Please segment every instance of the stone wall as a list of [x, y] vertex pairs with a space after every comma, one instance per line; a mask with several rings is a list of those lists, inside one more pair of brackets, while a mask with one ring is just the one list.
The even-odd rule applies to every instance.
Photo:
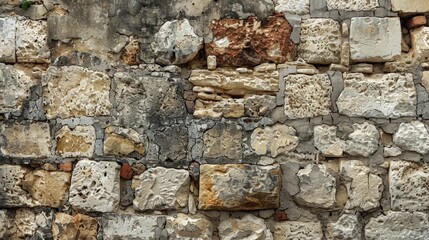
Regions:
[[175, 0], [34, 0], [27, 10], [19, 0], [0, 0], [0, 239], [237, 239], [429, 239], [429, 23], [429, 4], [424, 0]]

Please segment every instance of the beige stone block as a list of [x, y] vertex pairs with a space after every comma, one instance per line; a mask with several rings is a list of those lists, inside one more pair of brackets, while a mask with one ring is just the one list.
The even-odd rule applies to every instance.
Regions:
[[108, 155], [127, 156], [134, 155], [138, 157], [144, 155], [146, 151], [145, 145], [142, 138], [139, 133], [132, 129], [128, 129], [110, 126], [105, 129], [105, 130], [104, 153]]
[[17, 62], [25, 62], [46, 63], [50, 63], [50, 50], [48, 44], [48, 27], [46, 21], [36, 20], [21, 20], [16, 22], [16, 54]]
[[379, 4], [378, 0], [351, 0], [347, 1], [341, 0], [326, 0], [328, 10], [333, 10], [354, 11], [364, 11], [375, 10], [378, 6], [379, 8]]
[[393, 12], [394, 11], [409, 13], [420, 13], [429, 12], [429, 6], [427, 1], [425, 0], [391, 0], [392, 8]]
[[15, 46], [16, 30], [16, 18], [12, 17], [7, 17], [5, 18], [0, 18], [0, 62], [14, 63], [16, 60], [15, 50], [16, 44]]
[[94, 153], [95, 143], [95, 131], [94, 127], [90, 126], [77, 126], [73, 129], [71, 129], [67, 126], [65, 126], [59, 130], [56, 135], [56, 152], [63, 157], [92, 157]]
[[52, 234], [54, 239], [59, 240], [80, 239], [93, 240], [97, 239], [97, 234], [99, 225], [97, 219], [86, 215], [81, 214], [77, 214], [72, 216], [65, 213], [59, 212], [55, 214], [55, 219], [52, 225]]
[[258, 155], [268, 155], [274, 157], [284, 154], [288, 153], [297, 147], [300, 139], [296, 135], [296, 130], [292, 127], [287, 126], [285, 125], [277, 124], [270, 127], [268, 126], [264, 128], [257, 128], [252, 132], [251, 137], [251, 146]]
[[227, 157], [225, 158], [240, 160], [242, 157], [242, 140], [243, 134], [240, 126], [232, 124], [217, 124], [216, 126], [206, 131], [203, 136], [204, 148], [203, 157], [208, 158], [212, 158]]

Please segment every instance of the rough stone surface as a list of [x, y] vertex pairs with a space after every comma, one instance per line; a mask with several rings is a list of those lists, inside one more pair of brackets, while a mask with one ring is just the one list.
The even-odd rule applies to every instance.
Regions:
[[212, 223], [206, 216], [198, 214], [199, 215], [190, 216], [185, 214], [179, 213], [176, 218], [172, 219], [167, 219], [166, 229], [169, 231], [169, 239], [176, 240], [191, 240], [195, 239], [208, 240], [213, 239], [213, 235], [214, 227]]
[[236, 164], [215, 165], [204, 164], [200, 166], [200, 181], [199, 204], [199, 209], [206, 210], [251, 210], [275, 208], [279, 207], [279, 195], [281, 180], [281, 172], [279, 166], [260, 166]]
[[30, 170], [21, 166], [17, 165], [0, 165], [0, 189], [3, 189], [0, 193], [0, 207], [12, 207], [31, 206], [35, 204], [31, 196], [22, 186], [25, 175], [30, 172]]
[[43, 82], [44, 86], [43, 95], [46, 114], [47, 118], [51, 119], [56, 117], [65, 118], [85, 116], [98, 116], [109, 115], [112, 105], [109, 99], [109, 92], [111, 83], [109, 77], [104, 73], [91, 70], [76, 66], [62, 67], [55, 67], [51, 66]]
[[262, 21], [255, 17], [250, 17], [246, 20], [234, 19], [229, 19], [213, 20], [211, 24], [211, 30], [213, 34], [213, 41], [205, 45], [206, 55], [215, 55], [216, 57], [218, 66], [254, 66], [266, 62], [282, 63], [293, 60], [295, 53], [295, 47], [290, 38], [292, 27], [283, 16], [271, 16]]
[[429, 138], [429, 133], [426, 127], [426, 125], [418, 121], [414, 121], [409, 123], [401, 123], [398, 130], [393, 137], [393, 142], [398, 146], [405, 150], [417, 152], [424, 155], [429, 152], [429, 144], [428, 146]]
[[292, 119], [321, 116], [329, 114], [331, 106], [331, 93], [332, 89], [330, 80], [328, 75], [322, 74], [312, 75], [314, 76], [299, 74], [294, 75], [288, 75], [284, 80], [286, 81], [285, 90], [285, 115]]
[[381, 215], [375, 218], [371, 218], [369, 222], [365, 225], [365, 236], [367, 240], [386, 239], [393, 239], [404, 240], [409, 239], [420, 240], [429, 239], [429, 218], [427, 214], [419, 212], [412, 213], [406, 212], [396, 212], [390, 211], [385, 215]]
[[237, 160], [242, 158], [242, 136], [243, 134], [240, 126], [232, 124], [217, 124], [216, 126], [208, 130], [204, 133], [203, 138], [205, 149], [204, 147], [203, 157], [208, 158], [215, 158], [226, 157], [230, 159], [237, 159]]
[[17, 112], [21, 112], [25, 101], [29, 96], [31, 87], [37, 83], [28, 72], [23, 68], [18, 65], [13, 66], [7, 65], [0, 63], [0, 113]]
[[269, 228], [265, 225], [264, 220], [256, 217], [252, 215], [248, 214], [241, 218], [230, 218], [223, 221], [219, 223], [218, 230], [221, 239], [227, 240], [240, 239], [257, 239], [272, 240], [273, 238], [272, 234]]
[[116, 127], [110, 126], [105, 129], [104, 153], [108, 155], [129, 156], [134, 156], [139, 157], [145, 154], [146, 149], [142, 140], [138, 132], [132, 129], [127, 129]]
[[252, 132], [251, 139], [251, 146], [258, 155], [269, 155], [275, 158], [277, 155], [286, 154], [295, 149], [298, 145], [299, 139], [296, 135], [296, 130], [292, 127], [284, 125], [277, 124], [270, 127], [261, 128], [257, 128]]
[[344, 89], [337, 101], [337, 105], [340, 113], [352, 117], [364, 117], [387, 118], [396, 118], [408, 116], [415, 116], [416, 112], [416, 90], [413, 83], [413, 78], [411, 74], [399, 74], [393, 73], [387, 74], [366, 76], [360, 73], [348, 73], [344, 79]]
[[1, 44], [0, 51], [0, 62], [14, 63], [16, 60], [15, 52], [16, 44], [15, 38], [16, 36], [16, 18], [12, 17], [8, 17], [4, 18], [0, 18], [0, 46]]
[[291, 240], [295, 239], [310, 240], [319, 240], [323, 239], [323, 234], [322, 227], [320, 222], [308, 222], [290, 221], [281, 222], [275, 223], [274, 228], [275, 228], [274, 233], [274, 239], [280, 239]]
[[335, 222], [329, 223], [327, 225], [327, 238], [330, 239], [341, 240], [339, 239], [350, 240], [358, 240], [362, 239], [361, 237], [362, 225], [359, 221], [358, 217], [355, 214], [351, 213], [346, 213], [341, 215], [339, 219]]
[[139, 176], [134, 177], [132, 185], [135, 192], [135, 197], [133, 203], [135, 208], [142, 211], [149, 210], [179, 209], [186, 207], [188, 200], [190, 179], [188, 171], [182, 170], [171, 169], [160, 167], [156, 167], [147, 170]]
[[424, 0], [409, 0], [405, 1], [399, 0], [391, 0], [392, 6], [392, 10], [395, 11], [403, 12], [408, 13], [421, 13], [428, 12], [429, 10], [429, 6], [428, 6], [426, 1]]
[[419, 60], [421, 61], [425, 61], [429, 60], [429, 47], [427, 43], [428, 43], [429, 39], [429, 27], [427, 27], [421, 26], [423, 27], [416, 28], [411, 30], [410, 33], [412, 49], [413, 56]]
[[35, 233], [36, 231], [37, 225], [35, 221], [35, 215], [33, 211], [29, 209], [23, 208], [17, 210], [8, 230], [9, 230], [10, 234], [10, 239], [24, 239], [32, 237]]
[[77, 126], [72, 130], [67, 126], [62, 127], [56, 135], [56, 152], [63, 157], [79, 157], [77, 156], [86, 157], [92, 157], [94, 152], [95, 144], [95, 131], [94, 127], [90, 126]]
[[87, 211], [108, 212], [112, 212], [118, 207], [120, 195], [119, 176], [120, 166], [115, 162], [99, 162], [87, 160], [80, 160], [76, 165], [73, 172], [69, 196], [69, 203], [76, 209]]
[[40, 158], [49, 157], [51, 154], [50, 150], [51, 144], [50, 129], [48, 123], [37, 122], [39, 123], [26, 123], [20, 124], [6, 125], [0, 126], [0, 133], [6, 143], [1, 145], [1, 152], [5, 155], [13, 157], [30, 158]]
[[300, 43], [298, 49], [298, 53], [299, 57], [303, 58], [306, 62], [314, 64], [325, 64], [338, 63], [340, 62], [341, 44], [341, 36], [340, 25], [338, 22], [331, 19], [325, 19], [322, 18], [318, 19], [308, 19], [302, 21], [301, 28]]
[[21, 20], [16, 22], [16, 56], [17, 62], [27, 62], [46, 63], [50, 63], [50, 50], [48, 44], [48, 29], [46, 21], [28, 20]]
[[159, 146], [158, 156], [159, 160], [165, 163], [168, 162], [174, 162], [178, 163], [182, 162], [186, 160], [187, 153], [188, 137], [188, 132], [186, 126], [181, 124], [159, 128], [155, 136], [155, 143]]
[[378, 150], [378, 141], [380, 137], [378, 129], [373, 125], [367, 122], [360, 124], [354, 124], [353, 127], [354, 131], [348, 136], [348, 140], [345, 143], [344, 147], [344, 151], [353, 156], [358, 156], [358, 155], [366, 157], [370, 156]]
[[401, 53], [401, 27], [399, 18], [386, 18], [364, 17], [356, 17], [351, 19], [350, 34], [350, 46], [351, 60], [359, 62], [381, 62], [394, 60], [394, 59], [399, 57]]
[[310, 12], [310, 1], [308, 0], [276, 0], [275, 11], [278, 12], [284, 12], [294, 14], [302, 15], [309, 14]]
[[342, 177], [346, 180], [345, 184], [347, 189], [348, 195], [348, 200], [345, 207], [349, 209], [359, 208], [365, 211], [376, 208], [380, 205], [380, 201], [383, 189], [383, 184], [382, 179], [378, 176], [370, 173], [370, 168], [364, 165], [363, 161], [353, 160], [345, 160], [341, 162], [340, 169]]
[[368, 0], [370, 1], [362, 0], [353, 0], [349, 1], [337, 0], [326, 0], [328, 10], [335, 10], [354, 11], [358, 11], [375, 10], [375, 8], [379, 7], [379, 3], [378, 0]]
[[299, 179], [299, 193], [294, 196], [295, 200], [300, 204], [305, 206], [323, 208], [328, 208], [333, 207], [336, 201], [336, 180], [335, 178], [324, 165], [309, 164], [305, 168], [298, 171], [297, 175]]
[[196, 35], [193, 27], [186, 18], [184, 19], [165, 22], [155, 35], [155, 39], [151, 45], [152, 49], [157, 56], [156, 58], [156, 62], [166, 65], [177, 64], [183, 64], [193, 59], [197, 55], [199, 50], [203, 47], [203, 40], [201, 36]]
[[26, 174], [22, 182], [22, 188], [28, 192], [34, 200], [38, 202], [40, 205], [49, 207], [58, 208], [62, 206], [67, 202], [70, 183], [71, 174], [67, 172], [51, 171], [41, 170], [37, 170]]
[[80, 214], [73, 216], [60, 212], [55, 214], [55, 220], [52, 225], [52, 232], [53, 238], [58, 240], [79, 239], [84, 239], [93, 240], [97, 239], [98, 227], [99, 225], [96, 219], [86, 215]]
[[157, 230], [161, 231], [162, 226], [158, 226], [159, 223], [165, 222], [165, 216], [144, 215], [146, 216], [130, 215], [109, 215], [104, 218], [102, 223], [103, 229], [103, 233], [102, 235], [104, 240], [129, 239], [159, 239], [159, 235], [157, 234]]
[[335, 157], [339, 157], [343, 155], [344, 147], [344, 141], [337, 137], [337, 127], [335, 126], [323, 125], [319, 125], [314, 127], [314, 145], [323, 155], [328, 156]]
[[429, 189], [426, 187], [429, 182], [429, 168], [427, 164], [422, 165], [415, 163], [400, 161], [393, 161], [390, 163], [389, 176], [389, 184], [390, 188], [389, 190], [391, 198], [391, 206], [393, 210], [408, 211], [421, 211], [429, 209]]

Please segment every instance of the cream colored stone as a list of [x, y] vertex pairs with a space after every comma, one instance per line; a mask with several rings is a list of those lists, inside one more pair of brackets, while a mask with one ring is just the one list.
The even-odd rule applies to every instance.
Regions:
[[108, 155], [130, 156], [130, 154], [141, 156], [145, 154], [146, 150], [144, 143], [144, 139], [140, 135], [139, 133], [132, 129], [128, 129], [112, 126], [108, 126], [105, 130], [104, 153]]
[[275, 0], [275, 11], [278, 12], [285, 12], [293, 14], [302, 15], [309, 14], [310, 12], [310, 1], [308, 0]]
[[277, 106], [276, 103], [276, 98], [275, 96], [265, 95], [253, 95], [249, 96], [246, 96], [243, 100], [245, 111], [246, 116], [253, 117], [258, 117], [265, 116], [272, 110]]
[[378, 150], [378, 142], [380, 137], [378, 129], [374, 125], [367, 122], [360, 124], [353, 124], [354, 131], [348, 136], [348, 140], [344, 144], [344, 151], [353, 156], [361, 156], [368, 157], [374, 153]]
[[342, 36], [341, 38], [340, 24], [336, 21], [332, 19], [315, 18], [302, 21], [301, 26], [300, 43], [298, 49], [298, 53], [299, 57], [303, 58], [306, 62], [314, 64], [323, 64], [340, 63], [341, 43]]
[[422, 27], [415, 28], [410, 31], [411, 43], [412, 47], [411, 51], [413, 55], [413, 57], [423, 62], [429, 60], [429, 27], [422, 26]]
[[340, 113], [352, 117], [396, 118], [410, 116], [415, 116], [416, 112], [416, 90], [414, 86], [412, 74], [399, 74], [395, 73], [387, 74], [378, 74], [367, 76], [360, 73], [349, 73], [344, 75], [344, 89], [337, 101], [337, 105]]
[[[103, 223], [102, 240], [117, 240], [122, 239], [126, 240], [143, 239], [160, 239], [159, 235], [162, 230], [161, 228], [166, 221], [165, 216], [159, 215], [125, 215], [112, 214], [103, 217]], [[165, 235], [165, 240], [167, 237]]]
[[394, 60], [400, 56], [401, 52], [401, 26], [399, 18], [386, 18], [364, 17], [355, 17], [351, 19], [350, 36], [350, 44], [351, 60], [358, 62], [382, 62]]
[[429, 91], [429, 71], [424, 71], [423, 70], [422, 75], [423, 73], [421, 83], [428, 93]]
[[43, 94], [46, 115], [49, 120], [57, 117], [64, 118], [87, 116], [100, 116], [109, 115], [112, 105], [109, 99], [109, 94], [111, 82], [109, 77], [104, 73], [91, 70], [76, 66], [62, 67], [55, 67], [51, 66], [48, 71], [43, 83], [44, 87]]
[[0, 18], [0, 62], [14, 63], [16, 60], [15, 50], [16, 44], [15, 46], [16, 30], [16, 18], [14, 17], [7, 17], [5, 18]]
[[226, 157], [230, 159], [236, 159], [238, 160], [242, 158], [242, 140], [243, 134], [240, 126], [232, 124], [218, 124], [205, 132], [203, 136], [204, 148], [203, 157], [210, 158], [215, 158]]
[[50, 50], [48, 44], [48, 27], [46, 21], [36, 20], [21, 20], [16, 22], [16, 54], [17, 62], [27, 62], [46, 63], [50, 63]]
[[19, 165], [0, 165], [0, 207], [12, 207], [33, 206], [37, 204], [32, 198], [31, 196], [22, 186], [24, 178], [30, 171], [30, 170], [26, 168]]
[[330, 113], [331, 101], [331, 93], [332, 91], [331, 82], [327, 74], [319, 74], [310, 76], [308, 75], [297, 74], [295, 75], [288, 75], [285, 79], [286, 84], [285, 89], [285, 115], [292, 119], [312, 117], [326, 115]]
[[95, 131], [94, 127], [90, 126], [77, 126], [72, 130], [67, 126], [63, 126], [56, 135], [56, 152], [63, 157], [92, 157], [94, 153], [95, 143]]
[[244, 116], [245, 112], [244, 105], [240, 99], [232, 99], [228, 98], [218, 102], [212, 101], [196, 100], [195, 107], [194, 116], [204, 118], [219, 118], [223, 117], [230, 118], [239, 118]]
[[216, 69], [217, 65], [216, 56], [214, 55], [210, 55], [208, 56], [207, 57], [207, 68], [208, 70], [212, 70]]
[[320, 222], [313, 222], [287, 221], [282, 222], [276, 222], [274, 225], [274, 240], [294, 240], [298, 239], [303, 240], [323, 240], [323, 234], [322, 227]]
[[395, 11], [403, 12], [408, 13], [420, 13], [429, 12], [429, 5], [428, 5], [426, 0], [405, 0], [407, 1], [401, 0], [391, 0], [392, 6], [392, 10]]
[[36, 123], [29, 123], [8, 125], [4, 125], [0, 127], [0, 132], [5, 142], [1, 147], [1, 152], [5, 155], [13, 157], [30, 158], [42, 158], [49, 157], [51, 154], [50, 150], [51, 146], [50, 128], [47, 123], [38, 122]]
[[375, 10], [379, 5], [378, 0], [352, 0], [348, 1], [340, 0], [326, 0], [328, 10], [333, 10], [354, 11], [362, 11]]
[[327, 239], [333, 239], [338, 240], [342, 239], [353, 240], [362, 240], [361, 235], [362, 225], [359, 221], [358, 216], [357, 218], [356, 214], [350, 213], [345, 213], [340, 216], [340, 217], [336, 222], [332, 222], [327, 224], [326, 232], [327, 234]]
[[169, 239], [176, 240], [192, 240], [196, 239], [205, 240], [209, 240], [213, 239], [213, 235], [214, 227], [210, 219], [205, 216], [200, 214], [192, 216], [187, 215], [182, 213], [178, 213], [176, 218], [167, 218], [166, 228], [169, 233]]
[[426, 125], [418, 121], [414, 121], [409, 123], [401, 123], [398, 130], [393, 137], [393, 142], [398, 146], [405, 150], [417, 152], [423, 155], [429, 153], [429, 133]]
[[218, 231], [221, 239], [225, 240], [242, 239], [269, 240], [273, 240], [272, 234], [270, 230], [266, 225], [263, 219], [254, 216], [250, 214], [247, 214], [241, 218], [231, 218], [221, 221], [218, 227]]
[[296, 130], [292, 127], [287, 126], [285, 125], [277, 124], [271, 127], [260, 128], [256, 128], [252, 133], [251, 138], [251, 147], [255, 150], [256, 154], [261, 155], [267, 155], [274, 157], [278, 156], [276, 155], [286, 154], [294, 149], [298, 146], [299, 139], [296, 135]]
[[9, 230], [11, 234], [9, 239], [25, 239], [33, 237], [36, 231], [37, 227], [36, 221], [35, 220], [35, 216], [34, 212], [30, 209], [17, 209], [14, 217], [11, 223]]
[[343, 155], [344, 147], [344, 141], [337, 137], [336, 135], [337, 127], [335, 126], [323, 125], [319, 125], [314, 127], [314, 145], [323, 155], [333, 157], [339, 157]]
[[54, 239], [59, 240], [79, 239], [92, 240], [97, 240], [98, 225], [98, 221], [94, 218], [82, 214], [78, 214], [74, 216], [69, 215], [65, 213], [59, 212], [55, 214], [55, 219], [52, 225], [52, 234]]

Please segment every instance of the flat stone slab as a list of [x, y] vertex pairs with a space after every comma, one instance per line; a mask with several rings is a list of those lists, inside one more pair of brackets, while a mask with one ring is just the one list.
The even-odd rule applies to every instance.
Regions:
[[378, 6], [379, 8], [379, 4], [378, 0], [351, 0], [347, 1], [341, 0], [326, 0], [328, 10], [333, 10], [354, 11], [362, 11], [375, 10]]
[[428, 12], [429, 10], [429, 6], [427, 1], [425, 0], [391, 0], [392, 8], [393, 11], [397, 11], [407, 13], [421, 13]]
[[204, 210], [251, 210], [277, 208], [279, 205], [279, 195], [281, 184], [281, 171], [279, 165], [271, 166], [260, 166], [239, 164], [215, 165], [205, 164], [200, 166], [200, 181], [199, 204], [199, 209]]
[[147, 215], [143, 216], [135, 215], [115, 215], [104, 215], [102, 221], [103, 230], [102, 235], [104, 240], [130, 239], [160, 239], [160, 234], [162, 230], [163, 225], [166, 221], [164, 216]]

